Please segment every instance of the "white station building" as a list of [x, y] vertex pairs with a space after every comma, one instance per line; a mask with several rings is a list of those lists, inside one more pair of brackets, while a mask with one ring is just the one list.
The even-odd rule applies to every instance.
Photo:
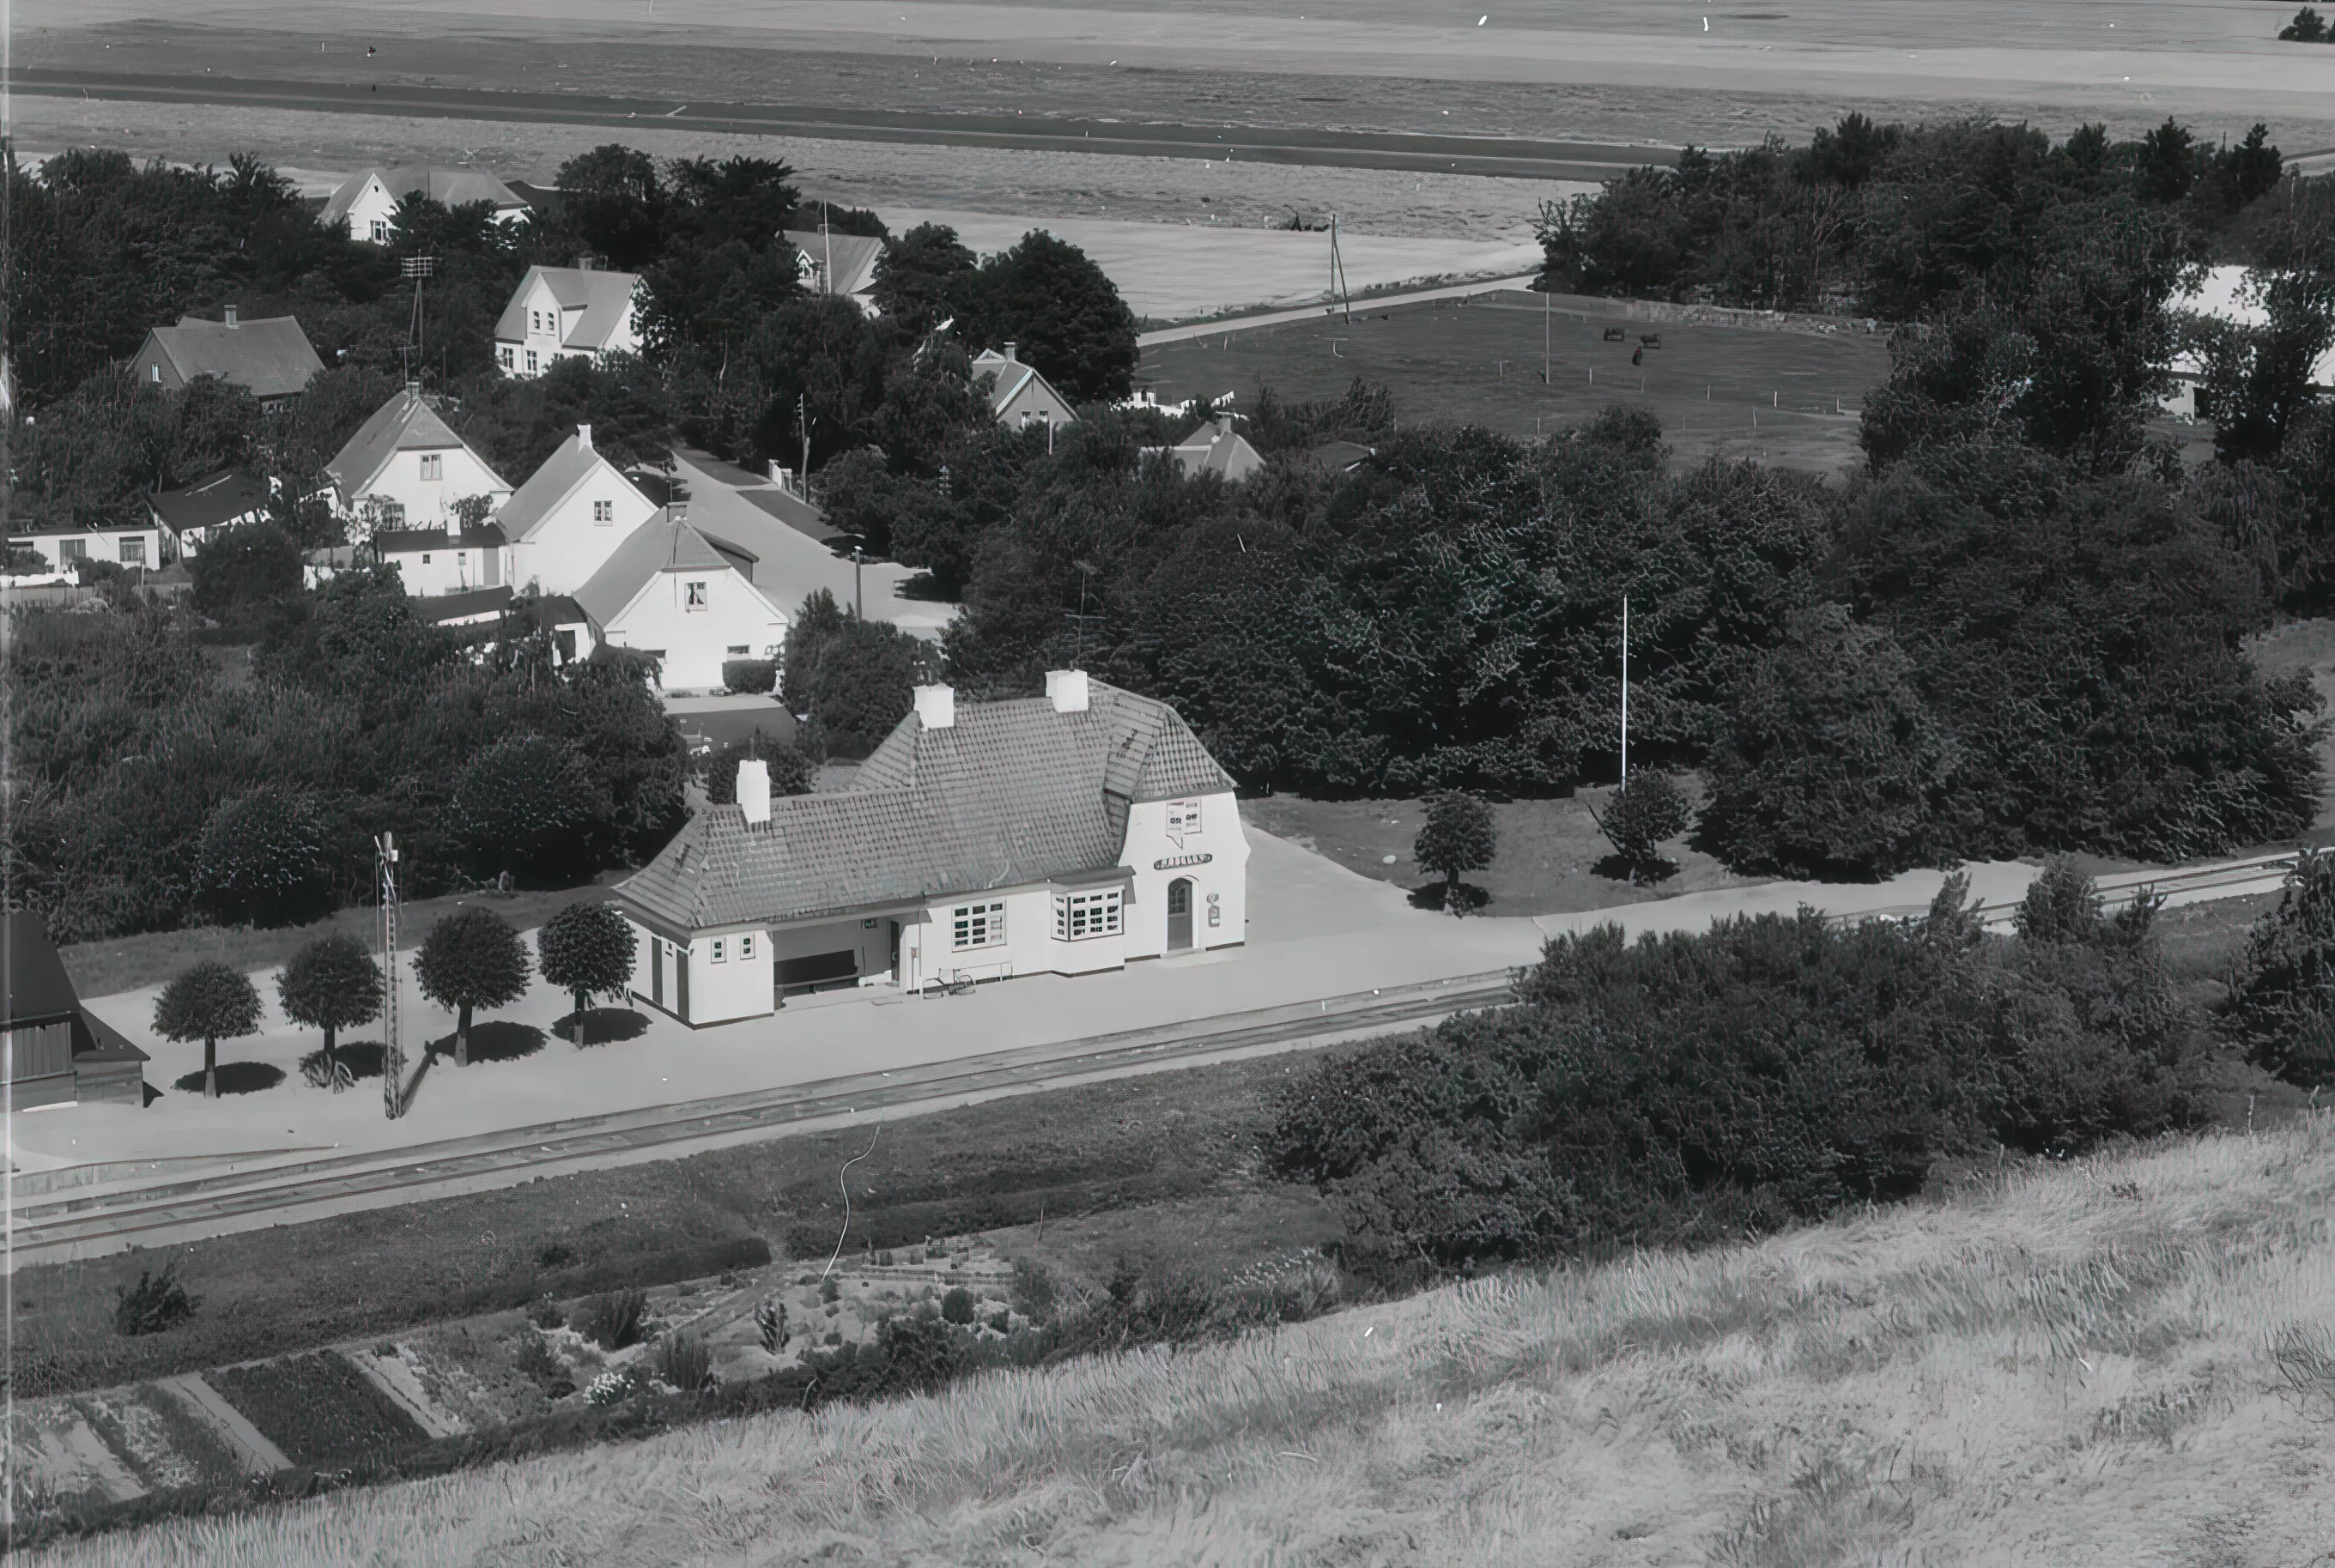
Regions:
[[841, 791], [771, 799], [764, 764], [741, 764], [736, 804], [703, 806], [652, 864], [617, 888], [617, 902], [641, 942], [635, 995], [693, 1027], [771, 1014], [789, 993], [844, 985], [887, 985], [915, 991], [954, 982], [1117, 970], [1131, 961], [1244, 943], [1246, 845], [1232, 781], [1172, 708], [1066, 670], [1048, 673], [1046, 697], [958, 705], [947, 685], [917, 687], [916, 706]]

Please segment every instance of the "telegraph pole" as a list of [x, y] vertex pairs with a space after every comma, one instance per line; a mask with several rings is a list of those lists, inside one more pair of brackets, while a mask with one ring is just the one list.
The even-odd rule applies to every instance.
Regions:
[[380, 934], [384, 989], [383, 1015], [384, 1106], [386, 1118], [398, 1119], [402, 1112], [402, 1057], [399, 1011], [400, 984], [398, 953], [398, 890], [395, 869], [400, 857], [392, 834], [384, 831], [376, 839], [381, 895]]

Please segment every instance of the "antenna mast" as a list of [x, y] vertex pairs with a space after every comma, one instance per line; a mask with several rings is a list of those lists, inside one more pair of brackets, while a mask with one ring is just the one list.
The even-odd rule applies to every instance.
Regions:
[[404, 347], [408, 381], [412, 381], [412, 368], [414, 357], [421, 353], [424, 334], [423, 284], [434, 272], [435, 256], [409, 256], [401, 259], [401, 275], [413, 283], [414, 292], [409, 324], [409, 338]]
[[386, 1118], [396, 1120], [402, 1114], [402, 1056], [399, 1012], [400, 982], [398, 953], [398, 890], [395, 869], [400, 857], [392, 834], [385, 831], [376, 838], [381, 898], [380, 934], [384, 989], [383, 1011], [384, 1106]]

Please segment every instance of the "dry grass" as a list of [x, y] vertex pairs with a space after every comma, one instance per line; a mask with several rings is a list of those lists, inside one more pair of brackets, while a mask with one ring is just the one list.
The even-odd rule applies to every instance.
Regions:
[[1218, 1347], [986, 1377], [938, 1399], [702, 1428], [646, 1442], [58, 1548], [41, 1563], [257, 1564], [342, 1560], [362, 1541], [370, 1563], [771, 1563], [821, 1559], [917, 1563], [1533, 1563], [2307, 1564], [2335, 1540], [2326, 1447], [2335, 1398], [2335, 1256], [2323, 1219], [2335, 1191], [2335, 1118], [2317, 1117], [2272, 1136], [2220, 1137], [2003, 1179], [1954, 1201], [1877, 1214], [1726, 1252], [1473, 1283]]

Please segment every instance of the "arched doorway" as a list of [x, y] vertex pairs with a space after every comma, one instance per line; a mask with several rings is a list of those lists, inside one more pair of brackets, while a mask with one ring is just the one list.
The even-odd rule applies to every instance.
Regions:
[[1192, 920], [1194, 884], [1190, 878], [1177, 878], [1168, 887], [1168, 952], [1188, 951], [1193, 946], [1193, 924]]

